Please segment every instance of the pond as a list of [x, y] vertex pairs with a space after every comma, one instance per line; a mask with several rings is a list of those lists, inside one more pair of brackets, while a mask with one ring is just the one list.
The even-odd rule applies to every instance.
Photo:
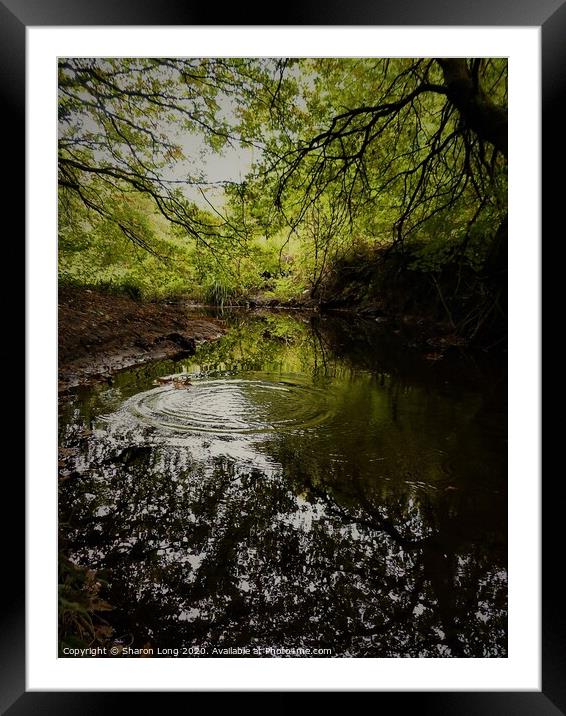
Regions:
[[[104, 596], [115, 607], [109, 618], [121, 643], [184, 655], [216, 657], [220, 648], [253, 656], [414, 657], [503, 657], [507, 655], [507, 501], [506, 382], [504, 366], [456, 350], [441, 360], [428, 360], [398, 331], [377, 321], [294, 312], [236, 311], [224, 315], [228, 331], [218, 342], [200, 345], [195, 355], [176, 362], [155, 363], [116, 375], [111, 383], [79, 391], [60, 405], [60, 443], [69, 458], [60, 489], [60, 528], [72, 560], [98, 570], [108, 580]], [[156, 377], [179, 373], [190, 374], [190, 384], [157, 384]]]

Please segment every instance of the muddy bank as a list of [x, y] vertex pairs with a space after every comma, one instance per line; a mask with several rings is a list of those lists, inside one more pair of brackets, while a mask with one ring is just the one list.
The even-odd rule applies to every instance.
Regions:
[[201, 316], [181, 304], [151, 303], [138, 302], [128, 297], [104, 294], [95, 290], [65, 287], [59, 290], [58, 317], [58, 336], [59, 388], [60, 392], [79, 385], [108, 378], [114, 372], [150, 361], [175, 357], [184, 354], [192, 354], [199, 343], [219, 338], [224, 332], [222, 322], [213, 318]]

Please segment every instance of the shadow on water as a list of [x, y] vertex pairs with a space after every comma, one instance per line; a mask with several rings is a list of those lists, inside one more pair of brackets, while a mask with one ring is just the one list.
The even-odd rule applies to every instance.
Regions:
[[[371, 322], [303, 315], [234, 312], [225, 316], [230, 330], [218, 343], [201, 345], [195, 356], [180, 362], [158, 363], [120, 374], [112, 385], [79, 392], [60, 411], [60, 440], [68, 458], [60, 492], [61, 519], [73, 560], [103, 571], [109, 577], [108, 600], [116, 607], [111, 621], [126, 643], [166, 648], [215, 647], [330, 648], [334, 656], [503, 657], [507, 652], [507, 494], [504, 371], [490, 364], [479, 365], [461, 353], [431, 366], [388, 329]], [[155, 377], [180, 372], [191, 374], [191, 386], [153, 385]]]

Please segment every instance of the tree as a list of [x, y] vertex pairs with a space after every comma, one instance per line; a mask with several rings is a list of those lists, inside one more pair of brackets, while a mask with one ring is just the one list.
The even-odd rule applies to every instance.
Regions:
[[[461, 291], [462, 265], [473, 273], [465, 292], [486, 295], [486, 308], [504, 299], [507, 225], [507, 64], [505, 59], [395, 58], [250, 59], [76, 58], [59, 61], [60, 106], [59, 174], [62, 247], [85, 245], [85, 234], [109, 226], [126, 238], [125, 247], [136, 247], [166, 259], [172, 256], [153, 231], [154, 221], [139, 221], [139, 212], [127, 210], [132, 195], [143, 195], [168, 224], [174, 238], [187, 243], [198, 279], [211, 297], [255, 288], [254, 277], [272, 270], [273, 246], [277, 244], [280, 276], [285, 256], [292, 256], [297, 293], [307, 287], [320, 296], [330, 273], [356, 247], [372, 247], [371, 256], [402, 255], [429, 279], [450, 317], [451, 310], [438, 273], [455, 265], [458, 278], [452, 291]], [[223, 192], [207, 192], [211, 185], [203, 170], [202, 153], [222, 151], [227, 145], [253, 149], [255, 162], [244, 182], [221, 182]]]
[[[62, 206], [72, 209], [77, 198], [89, 212], [115, 222], [122, 233], [133, 243], [152, 251], [152, 244], [129, 223], [121, 221], [108, 207], [109, 199], [135, 192], [150, 196], [158, 211], [188, 236], [206, 245], [221, 232], [219, 220], [211, 221], [190, 202], [183, 190], [189, 186], [202, 188], [210, 186], [200, 167], [200, 152], [221, 150], [226, 144], [235, 142], [249, 147], [254, 143], [242, 133], [238, 114], [251, 105], [257, 105], [257, 96], [267, 97], [261, 90], [276, 81], [279, 88], [270, 99], [276, 105], [282, 82], [277, 63], [246, 59], [94, 58], [67, 58], [59, 61], [59, 185]], [[189, 134], [196, 138], [197, 156], [185, 157], [181, 144]], [[181, 161], [186, 173], [179, 177]]]
[[314, 60], [306, 66], [314, 78], [315, 92], [306, 98], [308, 119], [300, 136], [285, 135], [274, 150], [277, 157], [266, 169], [277, 173], [276, 202], [283, 207], [291, 205], [294, 210], [293, 226], [298, 225], [309, 207], [320, 199], [330, 186], [339, 188], [341, 201], [348, 207], [352, 221], [364, 211], [387, 208], [390, 212], [395, 241], [400, 242], [423, 227], [436, 215], [459, 212], [467, 216], [467, 234], [483, 215], [497, 213], [501, 225], [505, 214], [507, 134], [506, 85], [506, 61], [473, 59], [359, 60]]

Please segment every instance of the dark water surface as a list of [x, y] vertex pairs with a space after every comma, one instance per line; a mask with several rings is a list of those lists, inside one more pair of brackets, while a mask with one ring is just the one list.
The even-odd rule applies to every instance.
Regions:
[[[110, 619], [122, 643], [164, 649], [201, 649], [201, 655], [214, 656], [213, 648], [309, 649], [330, 648], [332, 656], [427, 657], [501, 657], [507, 654], [507, 505], [505, 376], [501, 368], [458, 353], [439, 361], [426, 360], [390, 329], [371, 321], [281, 313], [236, 313], [225, 316], [230, 331], [219, 342], [201, 346], [196, 355], [178, 362], [157, 363], [117, 375], [112, 384], [80, 392], [61, 407], [60, 438], [71, 465], [60, 489], [60, 527], [75, 561], [101, 571], [109, 581], [105, 596], [115, 608]], [[192, 374], [191, 387], [153, 386], [155, 377], [180, 372]]]

